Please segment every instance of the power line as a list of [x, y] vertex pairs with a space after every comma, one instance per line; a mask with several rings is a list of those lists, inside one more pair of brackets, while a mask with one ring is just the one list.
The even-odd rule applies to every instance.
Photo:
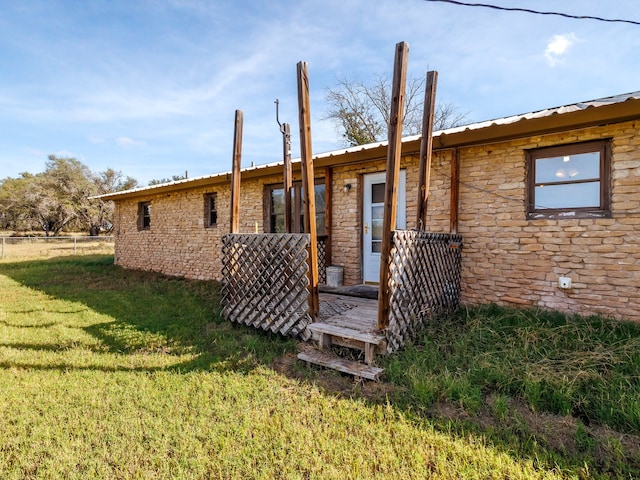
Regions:
[[573, 19], [587, 19], [605, 22], [620, 23], [626, 23], [634, 25], [640, 25], [640, 22], [631, 20], [621, 19], [609, 19], [595, 16], [579, 15], [575, 15], [557, 12], [550, 12], [538, 11], [530, 9], [513, 7], [504, 7], [495, 5], [480, 3], [471, 3], [454, 0], [426, 0], [424, 1], [449, 3], [462, 6], [481, 7], [504, 11], [513, 11], [522, 12], [540, 15], [553, 15]]

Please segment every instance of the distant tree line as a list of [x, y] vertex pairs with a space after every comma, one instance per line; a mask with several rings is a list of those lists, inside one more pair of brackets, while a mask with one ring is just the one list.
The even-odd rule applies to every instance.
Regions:
[[90, 198], [94, 196], [134, 188], [139, 184], [136, 180], [110, 168], [102, 172], [93, 172], [77, 159], [50, 155], [46, 163], [45, 172], [34, 174], [24, 172], [17, 178], [6, 178], [0, 181], [0, 230], [10, 230], [18, 232], [43, 231], [47, 236], [56, 235], [63, 231], [86, 231], [93, 235], [102, 232], [110, 232], [113, 227], [113, 202]]
[[170, 178], [153, 179], [148, 182], [148, 185], [151, 186], [163, 184], [181, 180], [189, 178], [188, 177], [188, 173], [186, 170], [184, 175], [174, 175]]

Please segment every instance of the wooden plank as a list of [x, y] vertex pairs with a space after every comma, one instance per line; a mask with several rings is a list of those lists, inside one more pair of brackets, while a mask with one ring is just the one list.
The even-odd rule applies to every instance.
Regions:
[[305, 210], [304, 214], [305, 232], [310, 235], [309, 256], [309, 289], [310, 293], [309, 300], [309, 308], [312, 319], [318, 318], [319, 309], [317, 242], [314, 170], [312, 153], [311, 130], [308, 66], [306, 62], [298, 62], [297, 67], [297, 74], [301, 155], [302, 179], [305, 201]]
[[396, 46], [391, 104], [391, 111], [389, 128], [386, 175], [386, 181], [382, 236], [378, 306], [378, 329], [381, 330], [387, 327], [389, 320], [389, 279], [390, 275], [389, 266], [389, 261], [392, 245], [392, 232], [396, 225], [397, 207], [397, 195], [400, 166], [402, 135], [402, 126], [404, 110], [406, 78], [409, 47], [406, 42], [400, 42]]
[[375, 357], [376, 351], [377, 346], [373, 344], [369, 343], [365, 343], [364, 347], [365, 357], [365, 364], [369, 365], [373, 365]]
[[341, 325], [345, 325], [346, 327], [368, 332], [373, 331], [377, 331], [377, 310], [365, 311], [359, 310], [355, 312], [351, 310], [334, 317], [330, 317], [323, 322]]
[[385, 335], [367, 332], [363, 332], [353, 329], [320, 322], [309, 324], [307, 328], [313, 332], [320, 334], [325, 334], [343, 338], [355, 340], [374, 345], [380, 345], [385, 339]]
[[331, 348], [332, 343], [332, 339], [331, 335], [327, 334], [320, 333], [319, 335], [318, 346], [321, 349], [327, 349]]
[[429, 191], [432, 152], [433, 134], [433, 123], [434, 119], [436, 90], [438, 73], [434, 71], [429, 71], [426, 78], [425, 97], [423, 110], [422, 129], [422, 135], [420, 151], [419, 176], [418, 187], [418, 203], [416, 225], [417, 230], [426, 230], [426, 216]]
[[282, 126], [283, 140], [283, 175], [284, 199], [284, 206], [285, 210], [284, 217], [285, 229], [286, 233], [292, 233], [292, 195], [293, 183], [291, 157], [291, 140], [290, 127], [289, 123], [284, 123]]
[[451, 160], [450, 199], [450, 234], [457, 234], [458, 225], [459, 203], [459, 170], [460, 166], [459, 149], [455, 148], [453, 152], [453, 156]]
[[298, 354], [297, 358], [312, 364], [318, 365], [340, 371], [354, 376], [371, 380], [377, 381], [384, 371], [384, 370], [378, 367], [357, 362], [342, 358], [328, 351], [320, 350], [307, 350]]
[[242, 131], [243, 127], [243, 112], [240, 110], [235, 110], [235, 117], [234, 135], [233, 150], [231, 188], [230, 225], [230, 233], [234, 234], [239, 232], [239, 211], [240, 207], [239, 202], [240, 196], [241, 174]]
[[350, 295], [344, 295], [340, 293], [328, 292], [324, 292], [319, 295], [322, 302], [326, 301], [328, 302], [338, 300], [359, 305], [377, 305], [377, 300], [371, 298], [361, 297]]

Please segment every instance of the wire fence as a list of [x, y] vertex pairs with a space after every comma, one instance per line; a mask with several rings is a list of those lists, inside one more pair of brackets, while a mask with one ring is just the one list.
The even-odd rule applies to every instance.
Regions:
[[70, 255], [101, 254], [114, 254], [114, 236], [57, 236], [55, 237], [0, 237], [0, 259], [23, 258], [37, 258]]

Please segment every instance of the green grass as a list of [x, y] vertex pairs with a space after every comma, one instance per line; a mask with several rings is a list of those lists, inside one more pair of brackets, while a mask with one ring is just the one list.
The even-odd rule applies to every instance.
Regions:
[[[640, 326], [629, 322], [607, 320], [599, 317], [568, 316], [557, 312], [509, 309], [489, 305], [470, 309], [461, 309], [456, 316], [430, 321], [413, 344], [387, 360], [387, 380], [407, 388], [396, 399], [396, 404], [421, 416], [426, 416], [459, 432], [479, 432], [515, 451], [566, 467], [582, 463], [591, 464], [590, 473], [635, 478], [640, 472]], [[441, 404], [454, 408], [447, 411]]]
[[[632, 445], [637, 438], [638, 330], [628, 324], [497, 309], [462, 311], [458, 317], [429, 325], [419, 339], [402, 352], [382, 360], [388, 370], [385, 384], [360, 384], [334, 372], [303, 367], [294, 361], [294, 341], [228, 323], [219, 318], [219, 290], [216, 282], [199, 282], [119, 269], [110, 255], [0, 263], [0, 478], [277, 478], [634, 478], [640, 464]], [[563, 445], [546, 430], [564, 432]]]

